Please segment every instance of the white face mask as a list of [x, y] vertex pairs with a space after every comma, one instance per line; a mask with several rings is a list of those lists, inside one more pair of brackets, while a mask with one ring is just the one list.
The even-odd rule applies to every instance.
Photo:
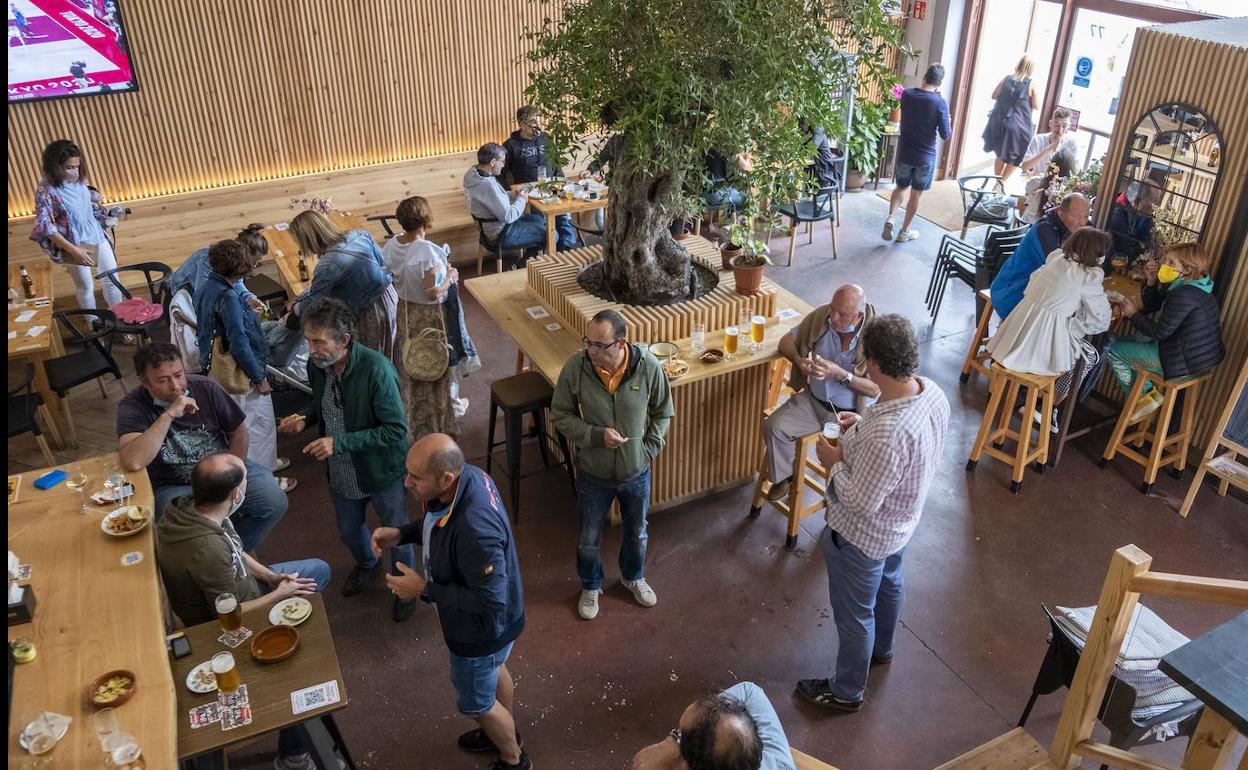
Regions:
[[229, 514], [231, 516], [241, 507], [245, 500], [245, 495], [240, 492], [231, 499], [231, 504]]

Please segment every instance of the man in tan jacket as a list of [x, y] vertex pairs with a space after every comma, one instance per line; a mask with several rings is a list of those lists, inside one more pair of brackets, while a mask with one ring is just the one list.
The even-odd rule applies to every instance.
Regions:
[[763, 429], [769, 478], [773, 483], [766, 496], [773, 501], [784, 499], [789, 493], [793, 472], [794, 446], [797, 438], [820, 430], [825, 422], [836, 420], [837, 411], [856, 412], [870, 405], [880, 395], [879, 387], [865, 376], [865, 364], [860, 342], [862, 329], [875, 318], [875, 309], [866, 302], [864, 289], [852, 283], [839, 286], [828, 304], [817, 308], [805, 317], [796, 329], [786, 334], [779, 343], [779, 351], [792, 365], [789, 385], [797, 393], [764, 421]]

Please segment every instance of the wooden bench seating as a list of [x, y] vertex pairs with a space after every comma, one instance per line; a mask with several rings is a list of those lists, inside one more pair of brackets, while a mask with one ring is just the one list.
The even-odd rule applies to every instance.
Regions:
[[1022, 728], [1015, 728], [939, 766], [936, 770], [1057, 770], [1056, 766], [1051, 762], [1047, 751], [1028, 733]]
[[798, 770], [839, 770], [834, 766], [830, 765], [803, 753], [796, 749], [791, 748], [791, 753], [795, 764]]

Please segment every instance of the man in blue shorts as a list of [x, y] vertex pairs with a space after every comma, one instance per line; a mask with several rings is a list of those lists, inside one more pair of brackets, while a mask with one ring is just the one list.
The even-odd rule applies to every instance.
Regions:
[[926, 70], [922, 87], [906, 89], [900, 100], [901, 116], [894, 189], [890, 199], [890, 209], [882, 231], [882, 239], [894, 240], [894, 217], [904, 203], [905, 213], [900, 232], [896, 236], [896, 242], [907, 242], [917, 238], [918, 232], [909, 228], [917, 211], [922, 192], [930, 188], [936, 164], [936, 136], [948, 141], [951, 133], [948, 105], [938, 91], [944, 76], [944, 66], [933, 64]]

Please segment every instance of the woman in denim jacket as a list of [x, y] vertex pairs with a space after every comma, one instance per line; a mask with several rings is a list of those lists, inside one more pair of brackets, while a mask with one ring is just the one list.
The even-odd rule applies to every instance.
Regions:
[[315, 210], [306, 210], [290, 221], [290, 231], [305, 256], [314, 255], [319, 257], [309, 289], [295, 300], [294, 313], [298, 315], [300, 304], [313, 297], [330, 296], [344, 302], [356, 317], [355, 340], [381, 353], [393, 362], [396, 358], [394, 348], [396, 329], [397, 294], [380, 252], [371, 235], [361, 229], [343, 233], [326, 216]]
[[[35, 193], [35, 224], [30, 236], [55, 263], [64, 266], [74, 283], [78, 305], [84, 309], [96, 309], [94, 275], [117, 267], [116, 258], [104, 230], [124, 211], [118, 207], [107, 211], [101, 204], [99, 194], [88, 187], [88, 166], [81, 150], [72, 140], [61, 139], [48, 144], [42, 155], [42, 175]], [[124, 296], [118, 286], [107, 279], [101, 287], [107, 307], [123, 301]]]

